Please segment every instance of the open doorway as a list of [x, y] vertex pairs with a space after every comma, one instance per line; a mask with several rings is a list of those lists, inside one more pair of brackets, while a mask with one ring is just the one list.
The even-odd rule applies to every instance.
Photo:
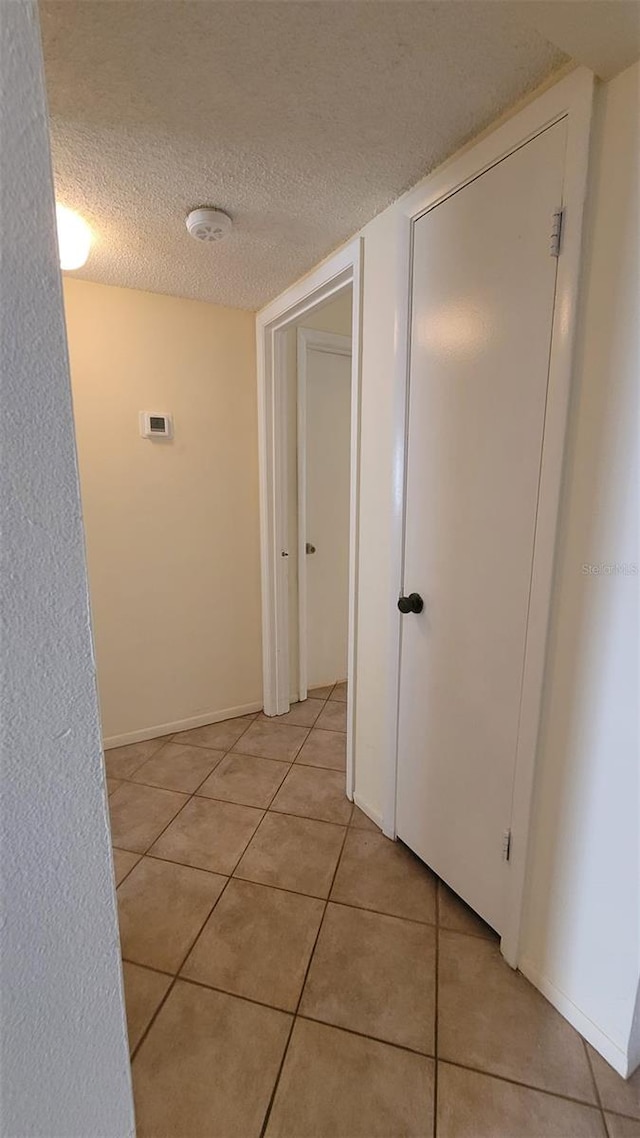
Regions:
[[288, 341], [286, 362], [288, 455], [287, 472], [289, 543], [288, 573], [289, 629], [289, 685], [291, 702], [303, 701], [315, 691], [346, 684], [348, 665], [349, 547], [352, 289], [350, 285], [342, 294], [303, 317], [285, 332]]
[[291, 706], [332, 693], [331, 707], [323, 710], [329, 729], [347, 730], [346, 790], [352, 798], [354, 742], [357, 509], [359, 387], [359, 243], [354, 243], [324, 265], [315, 275], [291, 290], [258, 317], [260, 411], [263, 608], [264, 705], [267, 716], [288, 714]]

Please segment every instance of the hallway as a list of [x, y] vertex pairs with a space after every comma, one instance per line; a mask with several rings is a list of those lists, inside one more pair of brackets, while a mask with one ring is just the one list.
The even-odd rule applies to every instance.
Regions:
[[639, 1138], [640, 1076], [625, 1084], [530, 984], [501, 960], [496, 936], [400, 843], [393, 844], [344, 796], [346, 684], [316, 691], [276, 721], [253, 715], [106, 752], [138, 1136], [142, 1138], [424, 1138]]

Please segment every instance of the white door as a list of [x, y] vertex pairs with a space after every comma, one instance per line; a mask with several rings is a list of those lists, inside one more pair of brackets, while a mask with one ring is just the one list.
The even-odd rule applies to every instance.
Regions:
[[422, 596], [424, 611], [402, 616], [397, 813], [397, 834], [496, 930], [502, 928], [506, 865], [502, 845], [510, 826], [514, 769], [544, 423], [557, 261], [549, 250], [553, 214], [561, 205], [566, 129], [560, 121], [417, 220], [414, 233], [404, 591]]
[[299, 393], [304, 419], [303, 477], [300, 481], [300, 492], [303, 496], [299, 534], [302, 545], [300, 554], [303, 570], [301, 577], [301, 658], [306, 665], [306, 684], [308, 688], [345, 680], [347, 673], [349, 558], [351, 362], [349, 338], [324, 336], [343, 343], [341, 352], [308, 348], [302, 380], [305, 389]]

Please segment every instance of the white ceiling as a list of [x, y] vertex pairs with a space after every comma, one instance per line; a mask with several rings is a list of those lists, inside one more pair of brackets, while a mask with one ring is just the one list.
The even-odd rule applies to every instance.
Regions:
[[[202, 299], [252, 309], [267, 302], [567, 59], [532, 24], [527, 4], [478, 0], [347, 0], [343, 2], [248, 0], [44, 0], [41, 10], [57, 197], [86, 216], [97, 236], [88, 264], [77, 275], [90, 280]], [[232, 213], [234, 232], [220, 245], [201, 245], [188, 236], [183, 220], [188, 210], [208, 203]], [[590, 4], [571, 2], [576, 13]], [[610, 12], [620, 5], [600, 0]]]

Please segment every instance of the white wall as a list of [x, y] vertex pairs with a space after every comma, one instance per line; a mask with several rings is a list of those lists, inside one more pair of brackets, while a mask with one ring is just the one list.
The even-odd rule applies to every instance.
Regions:
[[[622, 1068], [626, 1062], [638, 979], [638, 864], [637, 578], [584, 577], [581, 566], [587, 562], [637, 561], [637, 483], [632, 468], [637, 459], [638, 314], [637, 103], [639, 77], [637, 65], [598, 90], [586, 257], [584, 301], [578, 348], [578, 382], [571, 415], [571, 455], [563, 513], [560, 567], [556, 586], [547, 721], [539, 763], [538, 796], [532, 847], [529, 918], [522, 953], [529, 975], [550, 994], [561, 993], [594, 1030], [590, 1037]], [[397, 281], [396, 209], [393, 205], [363, 228], [364, 254], [361, 437], [361, 472], [355, 774], [356, 798], [372, 817], [381, 820], [392, 743], [388, 668], [397, 614], [389, 602], [395, 587], [391, 521], [396, 472], [393, 463], [394, 381], [394, 321]]]
[[[584, 262], [581, 322], [558, 557], [551, 647], [547, 675], [547, 705], [538, 763], [537, 796], [531, 858], [530, 905], [524, 952], [527, 964], [565, 995], [625, 1054], [627, 1049], [640, 971], [640, 880], [638, 690], [638, 393], [640, 374], [639, 329], [639, 147], [638, 100], [640, 69], [637, 65], [600, 88], [596, 102]], [[635, 572], [590, 573], [582, 566], [635, 565]]]
[[2, 238], [1, 293], [3, 573], [0, 598], [3, 612], [1, 708], [3, 797], [0, 830], [2, 853], [2, 1020], [0, 1032], [1, 1132], [5, 1138], [123, 1138], [134, 1131], [115, 904], [89, 615], [73, 425], [54, 225], [53, 192], [36, 5], [23, 2], [0, 5], [0, 61]]
[[352, 302], [352, 290], [350, 286], [335, 299], [306, 314], [293, 326], [285, 331], [285, 358], [286, 364], [288, 441], [287, 452], [289, 549], [291, 553], [288, 562], [290, 698], [292, 702], [297, 701], [299, 695], [298, 674], [298, 624], [297, 561], [295, 555], [297, 548], [297, 525], [298, 503], [297, 480], [297, 328], [301, 327], [351, 336]]
[[[257, 431], [254, 318], [251, 313], [196, 301], [85, 282], [65, 276], [64, 289], [103, 728], [106, 746], [193, 726], [262, 707]], [[143, 440], [138, 433], [139, 410], [160, 410], [174, 414], [175, 437], [171, 442]]]

